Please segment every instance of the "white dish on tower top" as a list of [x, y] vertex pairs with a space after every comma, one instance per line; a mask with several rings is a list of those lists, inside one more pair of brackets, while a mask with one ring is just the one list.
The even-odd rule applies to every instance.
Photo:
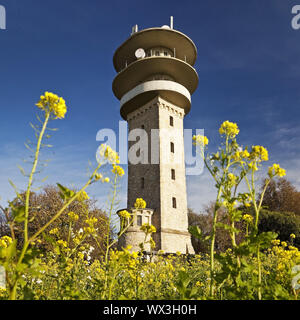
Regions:
[[135, 51], [135, 55], [137, 59], [141, 59], [145, 57], [146, 55], [144, 49], [140, 48]]

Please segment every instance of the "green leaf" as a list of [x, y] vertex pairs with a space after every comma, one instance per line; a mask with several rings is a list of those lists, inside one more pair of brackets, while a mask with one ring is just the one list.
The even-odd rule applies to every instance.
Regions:
[[240, 231], [240, 230], [229, 225], [219, 222], [217, 224], [216, 222], [216, 227], [222, 228], [231, 232], [237, 233], [237, 235]]
[[67, 200], [71, 198], [75, 195], [74, 191], [71, 190], [66, 187], [62, 186], [61, 184], [57, 183], [57, 185], [61, 191], [60, 196], [63, 198], [61, 199]]
[[48, 178], [48, 176], [47, 176], [41, 180], [41, 182], [45, 182]]
[[188, 229], [189, 232], [195, 237], [199, 239], [202, 239], [203, 237], [203, 235], [201, 229], [197, 226], [190, 226]]
[[0, 258], [5, 259], [6, 263], [5, 265], [7, 266], [8, 265], [10, 260], [14, 257], [15, 257], [16, 253], [17, 240], [15, 240], [6, 248], [0, 248], [2, 249], [1, 251]]
[[23, 289], [23, 300], [34, 300], [34, 298], [35, 296], [33, 291], [29, 286], [25, 285], [25, 287]]
[[21, 199], [21, 197], [16, 186], [12, 181], [12, 180], [9, 179], [9, 182], [10, 184], [13, 188], [14, 189], [16, 194], [19, 199]]
[[23, 222], [25, 219], [25, 206], [15, 207], [10, 201], [10, 205], [12, 216], [13, 216], [13, 220], [19, 223]]
[[26, 176], [25, 170], [19, 165], [16, 167], [18, 167], [22, 175]]
[[54, 245], [56, 244], [56, 240], [52, 237], [48, 235], [44, 232], [43, 231], [42, 236], [46, 242], [50, 243], [50, 244]]

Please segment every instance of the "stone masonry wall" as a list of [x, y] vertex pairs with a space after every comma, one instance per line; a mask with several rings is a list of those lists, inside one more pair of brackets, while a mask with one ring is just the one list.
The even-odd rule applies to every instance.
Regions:
[[[191, 242], [190, 236], [187, 231], [188, 225], [185, 169], [184, 156], [184, 149], [183, 126], [184, 111], [183, 109], [168, 102], [159, 97], [157, 97], [137, 110], [129, 114], [127, 118], [129, 128], [129, 132], [134, 129], [143, 129], [147, 132], [148, 138], [148, 148], [137, 155], [143, 160], [144, 164], [128, 164], [128, 208], [132, 208], [137, 198], [143, 198], [147, 203], [147, 207], [153, 209], [152, 224], [157, 228], [157, 233], [152, 236], [157, 245], [156, 250], [162, 249], [166, 252], [173, 252], [192, 253], [194, 252]], [[159, 136], [155, 131], [153, 143], [151, 145], [151, 129], [160, 129]], [[157, 152], [152, 160], [158, 162], [155, 164], [151, 164], [151, 148]], [[128, 240], [135, 242], [134, 233], [131, 232], [128, 236]], [[135, 142], [129, 142], [129, 149], [137, 143]], [[171, 141], [174, 145], [174, 153], [171, 152]], [[170, 116], [173, 117], [173, 126], [170, 125]], [[172, 177], [172, 168], [175, 173], [175, 181]], [[146, 140], [138, 142], [144, 146]], [[174, 202], [173, 198], [176, 198], [176, 208], [174, 208]], [[140, 238], [139, 234], [136, 238]]]

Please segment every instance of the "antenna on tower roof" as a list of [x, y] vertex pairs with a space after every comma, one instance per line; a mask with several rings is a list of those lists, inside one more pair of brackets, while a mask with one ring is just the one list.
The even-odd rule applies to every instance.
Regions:
[[137, 32], [138, 32], [138, 25], [137, 24], [133, 26], [132, 29], [131, 35], [132, 35]]
[[173, 29], [173, 23], [174, 19], [172, 15], [170, 18], [170, 28]]

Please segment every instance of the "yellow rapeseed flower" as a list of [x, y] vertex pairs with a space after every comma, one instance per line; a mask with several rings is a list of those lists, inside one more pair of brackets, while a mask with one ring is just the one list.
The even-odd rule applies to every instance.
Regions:
[[274, 240], [271, 241], [271, 242], [274, 246], [278, 246], [280, 244], [280, 240], [276, 239]]
[[252, 146], [252, 149], [250, 155], [250, 159], [257, 161], [268, 161], [268, 153], [267, 149], [266, 149], [262, 146]]
[[156, 230], [155, 226], [151, 225], [147, 224], [149, 223], [144, 223], [140, 228], [140, 230], [146, 233], [147, 234], [155, 233], [156, 231]]
[[122, 167], [118, 165], [113, 164], [113, 167], [112, 172], [117, 175], [121, 177], [123, 176], [125, 172], [124, 171]]
[[103, 178], [102, 174], [98, 173], [96, 173], [95, 176], [95, 180], [97, 181]]
[[208, 146], [209, 141], [207, 137], [202, 135], [194, 135], [192, 139], [193, 139], [194, 142], [193, 143], [194, 145], [198, 145], [202, 147], [206, 146], [207, 144]]
[[135, 252], [135, 251], [131, 253], [131, 257], [135, 259], [138, 258], [138, 252]]
[[73, 212], [69, 212], [68, 215], [71, 221], [78, 221], [79, 219], [79, 215]]
[[66, 241], [62, 240], [58, 240], [57, 243], [58, 244], [63, 247], [67, 248], [67, 244]]
[[47, 112], [54, 113], [55, 117], [60, 119], [64, 118], [67, 111], [67, 109], [66, 104], [64, 99], [53, 93], [49, 92], [45, 92], [40, 98], [40, 101], [35, 105], [37, 106], [41, 109]]
[[53, 234], [54, 235], [58, 234], [59, 231], [58, 228], [53, 228], [55, 229], [51, 229], [49, 232], [49, 234]]
[[246, 148], [245, 151], [244, 149], [241, 153], [241, 156], [244, 158], [249, 158], [250, 156], [250, 154]]
[[12, 238], [8, 236], [4, 236], [0, 238], [0, 247], [5, 248], [7, 248], [12, 242]]
[[89, 199], [89, 197], [87, 193], [83, 190], [84, 191], [81, 191], [77, 199], [78, 201], [82, 202]]
[[241, 160], [246, 159], [248, 159], [250, 155], [247, 149], [243, 150], [237, 151], [233, 154], [233, 157], [232, 155], [233, 160], [238, 161], [242, 161], [240, 162], [245, 163]]
[[243, 216], [243, 220], [248, 223], [252, 223], [253, 219], [253, 216], [249, 215], [250, 214], [246, 214]]
[[237, 135], [239, 134], [239, 130], [237, 124], [229, 121], [224, 121], [220, 127], [219, 129], [219, 133], [222, 135], [225, 135], [232, 139]]
[[282, 241], [281, 244], [282, 247], [287, 247], [287, 243], [284, 241]]
[[229, 173], [227, 177], [228, 177], [228, 182], [230, 186], [234, 186], [236, 184], [237, 180], [237, 178], [234, 174], [230, 173]]
[[141, 198], [137, 198], [135, 203], [134, 206], [135, 208], [140, 209], [146, 208], [146, 201]]
[[118, 212], [118, 214], [119, 216], [124, 218], [127, 219], [131, 217], [131, 214], [126, 210], [122, 210]]
[[259, 170], [258, 169], [257, 165], [256, 165], [255, 161], [251, 161], [253, 162], [248, 163], [248, 167], [253, 169], [255, 171]]
[[281, 168], [279, 164], [273, 164], [273, 166], [268, 168], [268, 174], [270, 178], [272, 178], [276, 176], [282, 177], [286, 175], [286, 173], [285, 169]]
[[109, 163], [114, 164], [118, 164], [119, 162], [119, 156], [117, 152], [115, 151], [109, 146], [105, 144], [102, 144], [100, 147], [100, 156], [105, 158]]

